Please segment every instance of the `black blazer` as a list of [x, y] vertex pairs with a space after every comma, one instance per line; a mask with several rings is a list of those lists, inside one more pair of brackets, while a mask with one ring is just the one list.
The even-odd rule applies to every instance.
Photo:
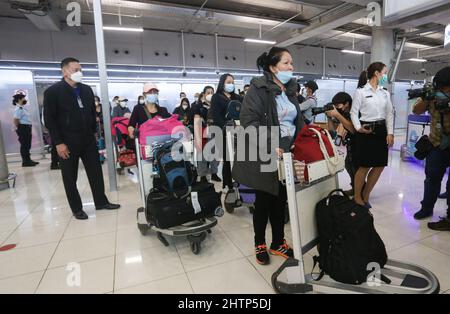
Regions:
[[88, 142], [95, 139], [96, 125], [96, 118], [97, 114], [95, 108], [95, 103], [94, 94], [90, 86], [79, 83], [78, 86], [80, 90], [80, 97], [84, 108], [80, 108], [74, 89], [63, 79], [48, 88], [44, 93], [44, 118], [45, 126], [49, 131], [54, 144], [79, 144]]

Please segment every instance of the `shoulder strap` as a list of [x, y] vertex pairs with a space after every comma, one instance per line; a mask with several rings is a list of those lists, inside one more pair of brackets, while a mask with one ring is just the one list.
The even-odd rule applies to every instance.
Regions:
[[[319, 263], [319, 256], [314, 256], [313, 259], [314, 263], [313, 268], [311, 272], [311, 276], [312, 275], [314, 274], [314, 270]], [[318, 276], [318, 277], [315, 278], [313, 277], [314, 282], [315, 281], [319, 281], [324, 277], [325, 273], [323, 270], [320, 270], [320, 272]], [[320, 265], [319, 268], [320, 269]]]

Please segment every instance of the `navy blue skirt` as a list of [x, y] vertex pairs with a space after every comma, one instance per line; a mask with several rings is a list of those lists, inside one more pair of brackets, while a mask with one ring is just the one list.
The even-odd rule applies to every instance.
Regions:
[[[369, 134], [357, 133], [355, 139], [355, 144], [352, 148], [354, 149], [354, 155], [353, 155], [355, 164], [359, 167], [369, 168], [378, 167], [386, 167], [388, 164], [388, 160], [389, 148], [387, 142], [387, 136], [388, 134], [386, 124], [378, 124], [373, 126], [373, 134]], [[362, 126], [367, 123], [361, 122]]]

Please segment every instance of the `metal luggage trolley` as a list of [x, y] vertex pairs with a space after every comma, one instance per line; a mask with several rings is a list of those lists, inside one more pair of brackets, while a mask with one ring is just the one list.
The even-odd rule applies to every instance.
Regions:
[[[138, 140], [138, 134], [135, 139], [136, 151], [136, 155], [138, 166], [138, 174], [141, 198], [143, 206], [137, 209], [137, 227], [144, 236], [151, 230], [156, 232], [158, 238], [166, 247], [170, 244], [164, 236], [179, 237], [186, 237], [190, 244], [191, 251], [196, 255], [200, 253], [201, 249], [201, 244], [205, 239], [208, 233], [211, 233], [211, 229], [217, 225], [217, 219], [212, 217], [190, 222], [182, 225], [166, 229], [161, 229], [154, 226], [151, 222], [147, 220], [146, 211], [146, 201], [148, 194], [153, 187], [153, 179], [158, 175], [154, 168], [153, 162], [152, 158], [144, 160], [141, 154], [141, 147]], [[189, 157], [192, 158], [193, 152], [193, 140], [182, 144]], [[153, 148], [150, 146], [143, 146], [146, 150], [146, 156], [153, 156], [152, 152]], [[216, 212], [217, 217], [223, 216], [223, 209], [219, 208]]]
[[[380, 283], [365, 283], [361, 285], [350, 285], [337, 282], [326, 276], [319, 281], [314, 281], [313, 274], [305, 273], [304, 254], [316, 247], [318, 240], [318, 234], [315, 219], [315, 207], [318, 202], [328, 196], [329, 192], [338, 188], [338, 180], [337, 175], [329, 175], [319, 163], [308, 165], [308, 170], [311, 184], [304, 186], [295, 183], [294, 176], [293, 160], [291, 154], [284, 154], [280, 167], [280, 177], [285, 179], [287, 191], [293, 241], [294, 258], [286, 261], [272, 276], [272, 284], [275, 291], [283, 294], [317, 292], [328, 293], [384, 294], [431, 294], [439, 292], [439, 282], [436, 276], [428, 270], [420, 266], [393, 260], [389, 260], [381, 273], [392, 280], [392, 284]], [[338, 170], [343, 170], [343, 164], [340, 164]]]
[[[237, 182], [233, 182], [233, 191], [228, 191], [225, 201], [225, 209], [228, 213], [232, 214], [236, 208], [247, 207], [252, 215], [255, 209], [254, 204], [255, 203], [245, 202], [243, 198], [240, 194], [239, 188], [240, 184]], [[227, 157], [229, 158], [231, 169], [233, 168], [236, 147], [234, 146], [235, 142], [233, 138], [234, 134], [228, 130], [226, 133], [226, 143], [228, 155]], [[240, 126], [240, 120], [235, 120], [233, 126]], [[227, 196], [232, 197], [232, 200], [227, 202]]]

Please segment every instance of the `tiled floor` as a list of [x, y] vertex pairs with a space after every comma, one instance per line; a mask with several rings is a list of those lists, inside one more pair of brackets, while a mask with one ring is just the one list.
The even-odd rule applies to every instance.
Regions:
[[[122, 209], [112, 212], [96, 212], [93, 204], [87, 179], [81, 170], [79, 184], [86, 211], [91, 218], [87, 221], [78, 221], [73, 219], [67, 204], [59, 172], [50, 172], [48, 162], [44, 161], [35, 169], [22, 169], [16, 164], [9, 164], [10, 170], [18, 173], [17, 188], [0, 192], [0, 245], [17, 244], [17, 248], [0, 253], [0, 293], [228, 293], [273, 293], [270, 283], [270, 278], [284, 260], [273, 257], [270, 266], [259, 266], [254, 259], [252, 217], [247, 209], [237, 209], [233, 215], [225, 214], [203, 244], [201, 255], [193, 255], [186, 239], [168, 239], [172, 246], [164, 247], [152, 232], [143, 237], [136, 227], [136, 209], [141, 206], [136, 176], [119, 176], [119, 192], [109, 194], [110, 201], [122, 203]], [[427, 221], [417, 222], [411, 217], [419, 207], [423, 191], [424, 170], [418, 165], [400, 162], [398, 152], [393, 152], [391, 160], [391, 167], [386, 170], [371, 199], [377, 228], [388, 248], [390, 257], [419, 264], [430, 269], [439, 277], [442, 290], [450, 293], [450, 273], [447, 268], [450, 261], [450, 233], [437, 233], [426, 228]], [[437, 205], [434, 219], [445, 215], [446, 201], [440, 200]], [[305, 269], [312, 269], [312, 252], [305, 256]], [[342, 187], [348, 188], [348, 177], [343, 173], [340, 177]], [[290, 225], [286, 229], [286, 238], [291, 242]], [[271, 229], [268, 225], [267, 240], [271, 240]]]

